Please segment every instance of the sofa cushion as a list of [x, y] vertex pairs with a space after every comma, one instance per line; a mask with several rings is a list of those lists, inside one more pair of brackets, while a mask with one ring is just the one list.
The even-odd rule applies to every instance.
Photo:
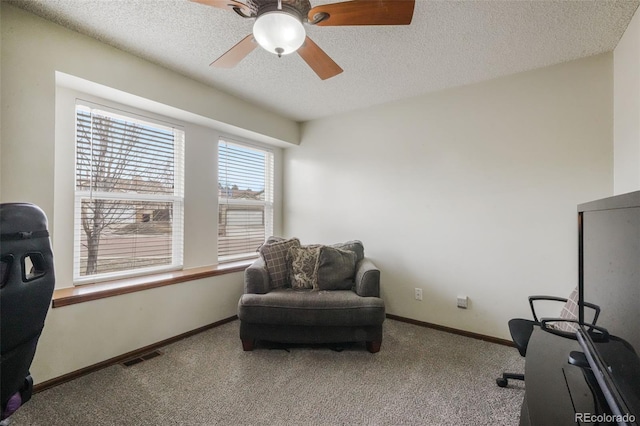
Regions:
[[330, 246], [339, 249], [353, 251], [356, 255], [356, 264], [360, 262], [360, 261], [364, 259], [364, 248], [362, 242], [358, 240], [354, 240], [341, 243], [337, 243]]
[[297, 290], [289, 288], [278, 288], [266, 294], [244, 294], [240, 299], [238, 307], [238, 319], [251, 323], [280, 325], [321, 326], [358, 326], [381, 325], [385, 318], [385, 309], [383, 300], [376, 297], [361, 297], [351, 290], [329, 291]]
[[334, 247], [327, 246], [323, 246], [320, 251], [318, 262], [318, 267], [317, 290], [349, 290], [353, 287], [354, 283], [356, 260], [356, 253], [352, 251], [339, 249]]
[[318, 262], [321, 246], [319, 245], [292, 247], [290, 251], [291, 263], [290, 279], [291, 287], [295, 289], [311, 289], [317, 285], [318, 267]]
[[269, 275], [271, 289], [272, 288], [286, 287], [289, 283], [289, 269], [290, 259], [289, 252], [292, 247], [300, 246], [300, 241], [296, 238], [275, 242], [271, 244], [265, 244], [261, 246], [259, 250], [261, 255], [265, 262], [266, 268]]

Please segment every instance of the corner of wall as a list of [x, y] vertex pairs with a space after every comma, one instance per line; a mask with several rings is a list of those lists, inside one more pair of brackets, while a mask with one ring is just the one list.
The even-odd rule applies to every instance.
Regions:
[[636, 12], [614, 51], [614, 194], [620, 194], [640, 189], [640, 7]]

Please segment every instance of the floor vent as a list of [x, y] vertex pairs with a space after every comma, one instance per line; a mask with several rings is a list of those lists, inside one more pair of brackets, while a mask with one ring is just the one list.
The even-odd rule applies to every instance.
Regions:
[[122, 362], [122, 363], [125, 367], [129, 367], [142, 362], [159, 356], [163, 353], [157, 350], [153, 351], [138, 357], [130, 359], [126, 361]]

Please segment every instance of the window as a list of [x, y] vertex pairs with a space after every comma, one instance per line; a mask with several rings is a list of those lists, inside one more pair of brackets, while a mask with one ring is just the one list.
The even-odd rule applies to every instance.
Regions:
[[219, 200], [218, 223], [218, 261], [224, 261], [243, 258], [255, 255], [257, 249], [273, 231], [273, 207], [274, 157], [271, 151], [220, 139], [218, 147], [218, 190]]
[[184, 131], [147, 119], [143, 120], [83, 104], [76, 104], [76, 147], [74, 241], [74, 281], [78, 283], [178, 268], [182, 267], [183, 251], [184, 159]]

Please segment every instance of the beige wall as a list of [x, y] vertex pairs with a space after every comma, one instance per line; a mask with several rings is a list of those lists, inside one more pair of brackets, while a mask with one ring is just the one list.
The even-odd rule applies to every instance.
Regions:
[[614, 176], [614, 193], [618, 194], [640, 190], [640, 8], [636, 13], [614, 51]]
[[[300, 145], [285, 150], [284, 217], [286, 235], [300, 237], [303, 243], [327, 243], [353, 239], [363, 240], [366, 253], [382, 269], [382, 287], [388, 313], [507, 339], [507, 321], [514, 316], [528, 316], [527, 297], [533, 293], [567, 295], [577, 283], [576, 229], [576, 204], [612, 194], [612, 54], [606, 54], [578, 61], [305, 123]], [[462, 310], [455, 307], [458, 294], [470, 297], [470, 309]], [[423, 288], [424, 301], [413, 300], [415, 287]]]
[[[197, 328], [235, 315], [238, 300], [242, 292], [242, 273], [234, 273], [105, 299], [57, 308], [49, 311], [30, 372], [37, 384], [163, 340]], [[242, 350], [238, 338], [238, 351]]]
[[[163, 112], [176, 113], [184, 123], [186, 132], [185, 221], [185, 266], [190, 267], [216, 263], [216, 247], [212, 239], [216, 234], [215, 147], [219, 133], [283, 145], [299, 143], [299, 125], [294, 122], [118, 50], [3, 3], [1, 7], [1, 128], [0, 202], [25, 201], [41, 205], [49, 219], [56, 259], [57, 288], [71, 286], [72, 241], [70, 209], [73, 205], [73, 156], [66, 155], [73, 149], [72, 134], [73, 124], [59, 116], [72, 112], [74, 98], [62, 96], [70, 82], [107, 97], [115, 93], [117, 98], [133, 102], [139, 108], [164, 106]], [[242, 273], [221, 276], [50, 310], [31, 371], [36, 384], [234, 315], [238, 298], [242, 291]], [[276, 232], [281, 227], [277, 219]]]

